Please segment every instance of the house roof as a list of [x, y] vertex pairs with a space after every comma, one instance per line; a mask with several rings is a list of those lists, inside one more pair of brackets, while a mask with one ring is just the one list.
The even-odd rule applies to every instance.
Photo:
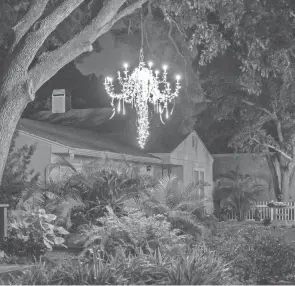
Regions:
[[41, 111], [37, 113], [30, 116], [30, 119], [55, 124], [59, 124], [67, 126], [72, 126], [85, 129], [90, 126], [94, 127], [98, 126], [107, 121], [111, 117], [112, 113], [112, 108], [91, 108], [87, 109], [72, 109], [64, 113], [58, 114], [60, 113], [52, 113], [51, 110], [47, 111]]
[[36, 136], [55, 142], [70, 148], [89, 150], [96, 151], [104, 151], [141, 157], [159, 159], [156, 157], [148, 154], [142, 151], [135, 146], [131, 146], [126, 143], [119, 142], [106, 136], [99, 133], [72, 127], [63, 126], [58, 124], [53, 124], [42, 122], [37, 121], [29, 119], [21, 119], [18, 124], [17, 129]]
[[[144, 150], [148, 153], [170, 153], [189, 136], [189, 134], [185, 135], [176, 132], [172, 134], [157, 134], [157, 132], [153, 133], [152, 133], [148, 140]], [[137, 140], [137, 138], [127, 133], [124, 134], [120, 133], [113, 133], [111, 134], [106, 134], [107, 137], [116, 141], [124, 143], [132, 146], [136, 146], [138, 145]]]

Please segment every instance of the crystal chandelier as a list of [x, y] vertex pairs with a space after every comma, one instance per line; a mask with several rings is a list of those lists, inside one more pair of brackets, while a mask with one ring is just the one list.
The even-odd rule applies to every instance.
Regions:
[[[115, 88], [113, 79], [110, 77], [105, 78], [105, 88], [108, 94], [111, 98], [111, 105], [113, 108], [113, 113], [110, 119], [117, 113], [126, 113], [125, 104], [131, 104], [135, 109], [137, 116], [137, 124], [138, 142], [141, 148], [144, 148], [149, 135], [149, 104], [153, 104], [155, 112], [159, 114], [161, 122], [164, 124], [162, 117], [162, 115], [165, 111], [166, 120], [173, 112], [175, 104], [175, 98], [178, 96], [180, 87], [180, 75], [176, 76], [175, 90], [173, 92], [170, 84], [167, 80], [167, 65], [162, 66], [164, 71], [161, 77], [158, 70], [152, 71], [153, 62], [149, 62], [147, 66], [144, 60], [143, 51], [143, 38], [142, 40], [142, 46], [140, 51], [139, 64], [131, 74], [129, 74], [127, 62], [124, 66], [123, 76], [118, 70], [118, 82], [121, 87], [121, 93], [115, 93]], [[116, 110], [114, 102], [116, 99], [118, 103]], [[169, 111], [169, 104], [173, 104], [173, 106]]]

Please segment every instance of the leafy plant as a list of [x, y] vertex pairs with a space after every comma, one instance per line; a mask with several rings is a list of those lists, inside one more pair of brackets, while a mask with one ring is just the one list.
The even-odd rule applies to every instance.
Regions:
[[81, 228], [81, 232], [85, 235], [86, 239], [85, 244], [85, 249], [82, 255], [83, 255], [89, 251], [93, 252], [93, 246], [100, 246], [99, 250], [114, 255], [118, 249], [124, 248], [126, 253], [135, 255], [137, 248], [141, 248], [144, 252], [155, 252], [158, 248], [165, 253], [172, 253], [176, 250], [175, 247], [177, 244], [178, 249], [187, 249], [193, 242], [192, 237], [185, 235], [179, 235], [179, 230], [172, 230], [171, 224], [166, 220], [165, 216], [161, 215], [146, 217], [144, 213], [136, 210], [132, 211], [126, 216], [118, 218], [112, 210], [108, 206], [108, 213], [105, 217], [97, 219], [101, 222], [101, 227], [95, 225], [91, 226], [85, 226]]
[[10, 224], [10, 231], [15, 234], [16, 237], [25, 241], [25, 242], [31, 240], [44, 243], [48, 250], [52, 250], [53, 245], [64, 246], [65, 248], [64, 242], [65, 240], [60, 236], [69, 234], [64, 228], [56, 226], [52, 223], [56, 218], [56, 216], [52, 214], [46, 214], [44, 209], [40, 209], [36, 212], [14, 211], [12, 213], [12, 221]]
[[219, 184], [215, 188], [213, 192], [213, 200], [220, 203], [221, 209], [229, 206], [233, 208], [235, 212], [238, 221], [241, 221], [245, 219], [247, 213], [250, 209], [251, 204], [256, 201], [256, 198], [261, 191], [263, 191], [263, 187], [261, 184], [257, 184], [255, 178], [254, 178], [247, 174], [241, 174], [239, 171], [238, 166], [235, 171], [231, 171], [225, 174], [219, 176]]
[[20, 238], [12, 234], [11, 234], [7, 237], [1, 238], [0, 241], [0, 250], [4, 252], [5, 256], [9, 257], [13, 257], [14, 256], [18, 258], [18, 260], [22, 257], [28, 257], [32, 258], [39, 259], [41, 255], [44, 255], [47, 250], [47, 248], [43, 242], [39, 240], [39, 241], [35, 239], [30, 235], [28, 239], [26, 239]]
[[232, 262], [230, 270], [233, 276], [243, 283], [260, 284], [275, 284], [281, 280], [286, 280], [286, 277], [292, 273], [294, 268], [295, 250], [294, 243], [286, 242], [283, 237], [276, 238], [271, 234], [271, 229], [261, 226], [244, 223], [241, 229], [241, 223], [225, 223], [219, 228], [217, 236], [206, 238], [206, 245], [227, 262]]
[[80, 224], [97, 223], [96, 219], [103, 216], [106, 211], [106, 206], [110, 206], [118, 216], [123, 216], [127, 214], [124, 209], [126, 204], [132, 201], [138, 201], [141, 190], [147, 188], [153, 183], [149, 176], [141, 175], [137, 169], [131, 164], [123, 160], [116, 167], [112, 161], [107, 159], [96, 166], [84, 166], [81, 170], [77, 170], [70, 162], [60, 156], [56, 162], [50, 166], [49, 171], [59, 166], [67, 167], [68, 171], [68, 175], [60, 182], [49, 182], [39, 187], [39, 194], [34, 190], [27, 192], [26, 196], [23, 200], [22, 205], [31, 200], [30, 205], [37, 205], [58, 216], [58, 222], [65, 227], [70, 228], [73, 232]]
[[271, 223], [271, 219], [269, 218], [265, 218], [263, 221], [263, 225], [266, 226], [270, 225]]
[[183, 254], [176, 259], [173, 260], [171, 267], [167, 269], [169, 284], [174, 285], [225, 285], [234, 284], [235, 282], [230, 272], [230, 264], [225, 263], [218, 255], [204, 246], [195, 247], [192, 252], [188, 255]]
[[158, 184], [151, 190], [144, 192], [141, 199], [141, 207], [148, 215], [161, 214], [166, 216], [168, 221], [170, 222], [173, 228], [180, 229], [185, 233], [190, 234], [197, 238], [200, 238], [204, 229], [204, 224], [208, 227], [215, 224], [216, 220], [213, 215], [208, 215], [203, 212], [204, 207], [207, 201], [204, 199], [200, 199], [199, 195], [200, 185], [192, 184], [188, 185], [184, 190], [180, 190], [178, 186], [178, 178], [174, 176], [169, 177], [167, 176], [159, 180]]
[[15, 209], [22, 196], [23, 191], [36, 185], [37, 181], [39, 177], [39, 174], [34, 174], [34, 170], [29, 168], [32, 157], [36, 149], [36, 145], [30, 145], [32, 146], [25, 145], [19, 149], [15, 149], [15, 139], [19, 134], [15, 133], [11, 144], [8, 158], [5, 167], [2, 181], [0, 185], [0, 199], [1, 203], [7, 203], [11, 209]]

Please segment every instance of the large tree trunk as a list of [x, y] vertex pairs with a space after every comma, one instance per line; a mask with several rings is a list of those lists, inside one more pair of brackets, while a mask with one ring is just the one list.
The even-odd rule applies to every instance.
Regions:
[[272, 154], [266, 154], [266, 157], [269, 168], [271, 173], [273, 185], [275, 196], [278, 202], [282, 200], [282, 192], [279, 181], [279, 177], [275, 166], [274, 163], [274, 159]]
[[0, 100], [1, 104], [0, 109], [0, 186], [2, 180], [3, 172], [6, 164], [7, 158], [9, 151], [12, 138], [17, 124], [19, 120], [24, 109], [29, 101], [29, 96], [23, 88], [16, 88], [13, 94], [11, 94], [8, 96], [0, 92]]

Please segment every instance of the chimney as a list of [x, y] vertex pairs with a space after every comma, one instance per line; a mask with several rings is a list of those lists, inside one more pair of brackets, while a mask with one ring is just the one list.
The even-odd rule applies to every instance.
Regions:
[[52, 113], [64, 113], [70, 110], [71, 108], [71, 97], [69, 93], [64, 89], [54, 89], [52, 93]]

